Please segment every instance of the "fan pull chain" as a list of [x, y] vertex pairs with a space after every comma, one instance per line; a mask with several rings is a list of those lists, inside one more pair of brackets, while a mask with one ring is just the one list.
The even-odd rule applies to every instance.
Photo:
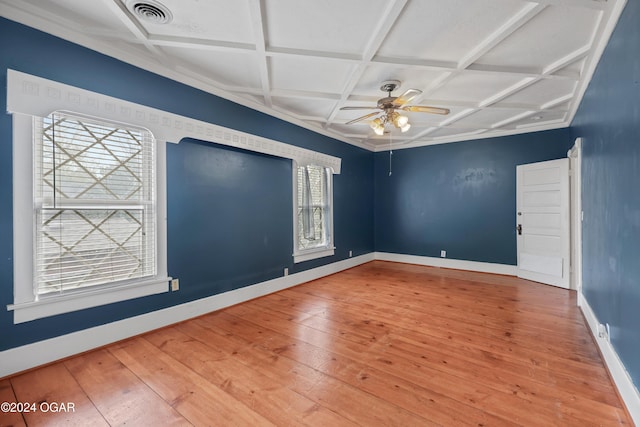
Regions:
[[392, 157], [393, 153], [392, 146], [392, 135], [390, 130], [389, 132], [389, 174], [387, 175], [391, 176], [392, 174]]

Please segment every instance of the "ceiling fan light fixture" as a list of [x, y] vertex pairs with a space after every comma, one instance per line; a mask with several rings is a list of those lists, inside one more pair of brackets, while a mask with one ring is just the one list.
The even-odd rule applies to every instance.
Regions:
[[370, 122], [370, 126], [374, 131], [377, 135], [383, 135], [384, 133], [384, 123], [382, 119], [378, 117]]
[[408, 123], [408, 117], [403, 115], [398, 115], [395, 120], [395, 125], [400, 128], [401, 128], [405, 127]]
[[401, 132], [404, 133], [408, 131], [411, 127], [411, 125], [407, 122], [405, 125], [400, 127]]

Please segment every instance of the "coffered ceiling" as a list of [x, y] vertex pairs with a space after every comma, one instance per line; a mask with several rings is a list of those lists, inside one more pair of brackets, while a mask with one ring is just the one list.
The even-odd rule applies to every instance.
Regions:
[[[127, 62], [351, 144], [374, 150], [388, 149], [390, 143], [399, 148], [545, 130], [569, 125], [625, 0], [233, 0], [0, 0], [1, 15], [88, 47]], [[376, 106], [377, 100], [388, 95], [380, 90], [381, 82], [392, 79], [402, 82], [394, 97], [411, 88], [422, 92], [405, 105], [426, 105], [450, 109], [448, 116], [406, 111], [411, 127], [406, 133], [388, 124], [384, 130], [390, 131], [378, 137], [369, 124], [376, 116], [350, 124], [345, 123], [379, 110], [340, 110], [346, 106]]]

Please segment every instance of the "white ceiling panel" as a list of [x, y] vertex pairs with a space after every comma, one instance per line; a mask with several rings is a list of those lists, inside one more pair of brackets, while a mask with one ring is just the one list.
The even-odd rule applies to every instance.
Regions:
[[76, 26], [79, 24], [83, 26], [83, 31], [91, 31], [92, 27], [98, 34], [101, 30], [119, 28], [126, 32], [126, 27], [106, 3], [102, 2], [94, 2], [71, 0], [50, 0], [46, 1], [38, 0], [25, 0], [22, 5], [28, 11], [33, 11], [45, 17], [63, 22], [67, 22]]
[[467, 116], [464, 122], [467, 126], [474, 124], [479, 127], [487, 127], [488, 124], [492, 126], [510, 119], [516, 115], [524, 113], [522, 112], [516, 112], [512, 109], [502, 108], [486, 108], [488, 109], [479, 110]]
[[591, 44], [591, 39], [597, 25], [601, 11], [587, 8], [549, 5], [507, 39], [478, 60], [478, 64], [498, 64], [508, 67], [542, 70], [549, 65], [554, 63]]
[[241, 86], [247, 88], [260, 88], [260, 77], [255, 56], [249, 54], [232, 52], [191, 49], [172, 47], [164, 47], [163, 51], [183, 68], [186, 68], [195, 73], [204, 76], [215, 81], [221, 86]]
[[[550, 79], [548, 80], [541, 80], [508, 97], [503, 101], [506, 103], [525, 103], [540, 108], [545, 104], [567, 96], [572, 96], [576, 87], [576, 81], [565, 79]], [[500, 106], [499, 102], [497, 105]]]
[[326, 117], [328, 117], [335, 105], [336, 101], [320, 99], [305, 98], [283, 97], [274, 96], [272, 98], [273, 106], [283, 111], [296, 111], [301, 119], [310, 120], [315, 119], [321, 121], [326, 120]]
[[303, 91], [329, 93], [340, 93], [353, 70], [354, 66], [349, 63], [338, 62], [334, 63], [328, 63], [320, 58], [300, 56], [284, 56], [271, 58], [270, 65], [271, 87], [275, 90], [281, 89]]
[[422, 0], [409, 2], [378, 52], [380, 56], [393, 57], [418, 58], [428, 60], [458, 62], [474, 49], [478, 42], [488, 37], [507, 21], [525, 5], [521, 0], [478, 0], [474, 1], [462, 0]]
[[[160, 74], [345, 142], [373, 150], [388, 149], [388, 135], [377, 137], [368, 125], [376, 117], [391, 119], [396, 111], [408, 117], [411, 128], [405, 134], [388, 122], [385, 127], [398, 147], [410, 147], [569, 126], [604, 46], [621, 12], [624, 0], [329, 0], [311, 1], [289, 0], [47, 0], [0, 0], [0, 12], [6, 17]], [[411, 106], [432, 106], [451, 110], [445, 115], [401, 110]], [[389, 95], [380, 88], [386, 80], [399, 80], [399, 85], [377, 109], [378, 101]], [[393, 99], [409, 89], [417, 89], [416, 96], [406, 102]], [[153, 16], [137, 14], [132, 4], [142, 4]], [[372, 112], [377, 114], [353, 125], [344, 123]], [[342, 107], [369, 106], [375, 109], [342, 111]], [[162, 24], [157, 21], [163, 16], [172, 18]]]
[[[167, 24], [158, 24], [140, 21], [142, 25], [151, 36], [170, 36], [197, 39], [216, 40], [239, 43], [254, 43], [254, 38], [252, 24], [250, 16], [248, 1], [244, 0], [229, 1], [225, 0], [188, 1], [180, 0], [162, 0], [161, 3], [168, 8], [173, 16], [173, 20]], [[132, 0], [125, 0], [124, 4], [128, 4]], [[144, 1], [135, 0], [136, 3], [144, 3]], [[197, 7], [197, 13], [193, 12]]]
[[[360, 54], [366, 46], [371, 36], [371, 29], [381, 17], [387, 3], [385, 0], [350, 1], [338, 0], [308, 1], [292, 0], [269, 0], [264, 2], [266, 7], [264, 13], [268, 47]], [[354, 25], [353, 19], [355, 15], [360, 22], [365, 22], [369, 25]]]
[[474, 103], [479, 103], [489, 98], [493, 95], [501, 92], [523, 80], [524, 76], [514, 75], [508, 75], [504, 74], [464, 72], [456, 75], [434, 91], [429, 95], [431, 98], [443, 100], [457, 100], [462, 99]]
[[426, 70], [414, 67], [393, 66], [378, 64], [371, 64], [364, 72], [353, 89], [351, 94], [358, 95], [369, 96], [375, 100], [387, 95], [380, 91], [381, 82], [393, 79], [401, 80], [401, 85], [393, 95], [398, 95], [408, 89], [413, 88], [425, 91], [452, 73], [439, 70]]

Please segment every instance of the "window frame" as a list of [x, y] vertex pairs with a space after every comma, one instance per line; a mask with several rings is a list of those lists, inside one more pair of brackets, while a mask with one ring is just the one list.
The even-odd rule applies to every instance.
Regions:
[[[292, 161], [293, 213], [293, 255], [294, 263], [298, 263], [306, 261], [334, 255], [335, 251], [334, 240], [333, 213], [333, 172], [331, 168], [321, 164], [300, 164], [294, 160]], [[323, 219], [325, 223], [323, 228], [327, 233], [325, 245], [304, 249], [300, 248], [300, 243], [298, 237], [300, 228], [298, 217], [298, 211], [300, 207], [298, 204], [298, 189], [299, 185], [298, 174], [299, 169], [308, 165], [322, 167], [326, 176], [327, 187], [326, 194], [327, 207], [323, 215]]]
[[[155, 164], [155, 182], [156, 240], [155, 244], [156, 274], [150, 278], [134, 279], [91, 287], [53, 295], [37, 296], [34, 286], [36, 208], [36, 196], [34, 184], [35, 157], [37, 153], [35, 141], [34, 117], [30, 115], [13, 113], [13, 152], [14, 274], [14, 304], [8, 305], [7, 309], [14, 312], [14, 323], [19, 323], [149, 295], [168, 292], [170, 278], [167, 273], [166, 204], [166, 159], [165, 142], [154, 141], [156, 153]], [[112, 124], [113, 120], [89, 117], [92, 119]], [[82, 112], [74, 113], [80, 116], [88, 116]]]

